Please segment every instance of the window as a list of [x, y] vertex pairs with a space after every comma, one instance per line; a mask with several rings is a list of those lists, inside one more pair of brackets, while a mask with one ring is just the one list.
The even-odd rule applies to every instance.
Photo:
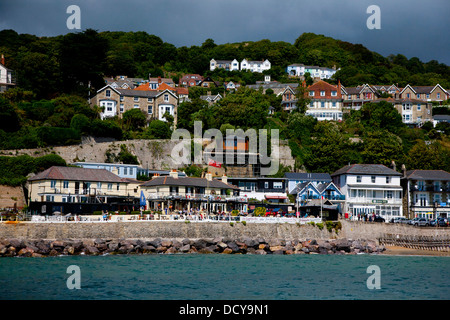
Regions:
[[120, 187], [120, 185], [121, 184], [117, 183], [116, 188], [117, 191], [119, 191]]
[[169, 95], [167, 94], [164, 95], [164, 100], [165, 102], [169, 102]]
[[387, 176], [386, 179], [386, 184], [389, 184], [391, 181], [391, 177]]
[[264, 182], [264, 188], [267, 189], [269, 188], [269, 182], [265, 181], [267, 182]]
[[150, 103], [153, 102], [153, 98], [149, 98], [146, 100]]
[[385, 191], [384, 192], [384, 197], [388, 199], [392, 199], [393, 197], [393, 191], [389, 190]]
[[156, 83], [152, 83], [151, 82], [150, 87], [152, 90], [156, 90], [157, 88], [157, 84]]
[[124, 98], [121, 94], [120, 99], [121, 102], [124, 101]]
[[437, 95], [437, 99], [440, 99], [440, 93], [438, 91]]
[[336, 108], [336, 102], [332, 102], [332, 107], [335, 108]]
[[48, 195], [46, 197], [46, 201], [49, 202], [53, 202], [54, 200], [54, 196]]
[[356, 194], [356, 189], [352, 189], [351, 192], [351, 197], [354, 198], [356, 197], [357, 193]]
[[309, 94], [309, 96], [314, 96], [314, 91], [310, 91]]
[[426, 98], [429, 99], [430, 99], [430, 94], [426, 94]]
[[140, 101], [139, 100], [139, 97], [135, 97], [132, 99], [136, 102]]
[[273, 188], [276, 189], [282, 189], [283, 185], [282, 187], [282, 182], [274, 182], [273, 184]]
[[97, 189], [100, 190], [101, 190], [102, 186], [102, 184], [103, 183], [99, 182], [97, 184]]
[[134, 104], [134, 108], [137, 109], [139, 108], [139, 105], [138, 104]]
[[108, 183], [108, 188], [107, 186], [108, 191], [112, 191], [112, 183]]
[[417, 94], [417, 99], [420, 99], [420, 94]]
[[56, 186], [56, 180], [51, 180], [51, 188], [55, 188]]
[[123, 171], [125, 172], [122, 174], [127, 175], [127, 170], [129, 170], [125, 167]]
[[357, 176], [356, 181], [357, 179], [357, 183], [361, 183], [362, 177], [361, 176]]
[[120, 113], [123, 113], [124, 111], [124, 104], [122, 104], [124, 103], [120, 104]]
[[325, 102], [321, 102], [321, 108], [325, 108]]
[[408, 94], [406, 95], [409, 100], [410, 97], [410, 93], [406, 93]]
[[63, 184], [63, 188], [67, 189], [68, 187], [69, 189], [69, 181], [64, 181]]
[[111, 91], [110, 90], [106, 90], [105, 92], [105, 96], [108, 97], [112, 96], [111, 95]]
[[376, 182], [376, 177], [375, 176], [371, 176], [371, 182], [374, 183]]
[[421, 111], [421, 104], [418, 104], [417, 107], [417, 111]]
[[152, 114], [153, 112], [152, 106], [150, 105], [148, 105], [148, 114]]
[[310, 108], [314, 108], [314, 102], [311, 101], [310, 104]]
[[325, 96], [325, 91], [320, 91], [320, 96]]
[[358, 197], [363, 198], [366, 196], [366, 190], [361, 190], [363, 189], [359, 190], [358, 191]]
[[331, 94], [331, 96], [337, 96], [337, 91], [332, 91]]

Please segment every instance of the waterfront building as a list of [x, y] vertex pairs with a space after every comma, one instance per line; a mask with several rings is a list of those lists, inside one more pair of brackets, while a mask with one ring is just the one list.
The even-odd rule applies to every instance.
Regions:
[[286, 191], [287, 187], [287, 182], [286, 178], [253, 177], [228, 177], [227, 180], [230, 184], [237, 186], [240, 190], [240, 194], [250, 199], [255, 199], [259, 201], [266, 201], [269, 203], [287, 203], [288, 199]]
[[284, 174], [287, 181], [287, 193], [291, 193], [299, 184], [309, 182], [314, 186], [318, 186], [320, 184], [325, 184], [333, 181], [329, 173], [304, 173], [288, 172]]
[[346, 200], [343, 211], [355, 218], [359, 215], [361, 216], [374, 214], [382, 216], [387, 221], [394, 217], [402, 215], [403, 211], [401, 178], [402, 174], [392, 169], [380, 164], [351, 164], [343, 167], [332, 174], [333, 183], [340, 189]]
[[235, 210], [243, 210], [248, 201], [246, 197], [240, 196], [240, 189], [228, 183], [227, 178], [224, 176], [221, 181], [212, 178], [212, 173], [207, 173], [205, 178], [183, 177], [179, 176], [176, 170], [172, 170], [169, 176], [155, 176], [150, 180], [142, 184], [140, 187], [143, 192], [148, 204], [148, 208], [152, 210], [158, 210], [164, 212], [202, 210], [209, 213]]
[[416, 217], [432, 219], [440, 217], [450, 217], [450, 173], [442, 170], [411, 170], [409, 171], [405, 171], [402, 180], [402, 184], [404, 191], [404, 215], [412, 219]]
[[82, 162], [76, 162], [71, 164], [73, 165], [88, 169], [104, 169], [109, 171], [113, 173], [122, 178], [136, 179], [138, 171], [138, 165], [125, 164], [111, 163], [104, 163]]
[[136, 200], [133, 196], [136, 185], [130, 186], [128, 181], [105, 169], [92, 169], [76, 167], [65, 167], [53, 166], [46, 170], [35, 175], [28, 180], [28, 195], [30, 211], [35, 214], [52, 214], [56, 212], [63, 214], [71, 213], [73, 214], [90, 213], [101, 210], [122, 211], [131, 211], [134, 207], [139, 208], [136, 204]]

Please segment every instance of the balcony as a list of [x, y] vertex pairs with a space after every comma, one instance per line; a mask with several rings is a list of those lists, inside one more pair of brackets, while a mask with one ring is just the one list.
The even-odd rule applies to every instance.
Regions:
[[[324, 200], [339, 201], [345, 201], [345, 195], [323, 195], [324, 199]], [[302, 195], [304, 196], [300, 196], [299, 199], [301, 201], [305, 201], [312, 200], [321, 199], [321, 196], [313, 195], [315, 196], [310, 196]]]
[[146, 195], [146, 199], [149, 200], [159, 201], [172, 200], [198, 201], [203, 202], [209, 201], [220, 202], [240, 202], [247, 203], [248, 201], [247, 197], [238, 196], [234, 195], [217, 195], [195, 194], [187, 193], [189, 194], [182, 194], [173, 192], [171, 193], [153, 193]]

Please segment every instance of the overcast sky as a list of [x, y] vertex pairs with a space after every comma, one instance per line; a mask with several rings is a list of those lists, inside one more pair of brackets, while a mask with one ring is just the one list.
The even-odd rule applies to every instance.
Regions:
[[[328, 36], [353, 43], [359, 43], [384, 56], [401, 53], [410, 58], [415, 56], [426, 62], [433, 59], [450, 65], [450, 44], [449, 40], [450, 22], [450, 0], [444, 0], [195, 0], [0, 0], [0, 30], [12, 29], [20, 33], [26, 33], [42, 36], [53, 36], [78, 31], [67, 29], [66, 22], [70, 15], [65, 12], [69, 5], [78, 5], [81, 10], [81, 30], [91, 28], [101, 31], [142, 31], [159, 36], [166, 42], [179, 46], [201, 45], [207, 38], [212, 38], [218, 44], [266, 39], [293, 43], [303, 32], [311, 32]], [[366, 11], [370, 5], [378, 5], [381, 11], [381, 29], [369, 30], [365, 24], [370, 15]]]

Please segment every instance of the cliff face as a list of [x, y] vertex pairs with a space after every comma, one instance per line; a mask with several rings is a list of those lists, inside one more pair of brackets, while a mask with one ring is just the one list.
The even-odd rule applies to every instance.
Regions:
[[0, 185], [0, 209], [3, 208], [12, 208], [23, 209], [26, 204], [26, 202], [23, 188], [21, 187], [15, 187]]
[[[158, 170], [163, 170], [178, 169], [184, 165], [175, 161], [172, 157], [172, 151], [179, 143], [179, 141], [170, 139], [164, 140], [144, 140], [112, 141], [101, 142], [101, 140], [95, 140], [92, 138], [84, 138], [82, 144], [77, 145], [16, 150], [4, 150], [0, 151], [0, 155], [13, 155], [15, 156], [25, 154], [35, 157], [53, 153], [60, 155], [67, 163], [71, 163], [79, 161], [104, 163], [109, 158], [119, 154], [123, 144], [129, 152], [137, 157], [140, 165], [144, 168], [148, 168]], [[280, 163], [286, 166], [293, 166], [295, 162], [291, 154], [291, 150], [287, 144], [280, 143], [279, 153], [280, 155]], [[186, 144], [190, 147], [190, 141]]]

